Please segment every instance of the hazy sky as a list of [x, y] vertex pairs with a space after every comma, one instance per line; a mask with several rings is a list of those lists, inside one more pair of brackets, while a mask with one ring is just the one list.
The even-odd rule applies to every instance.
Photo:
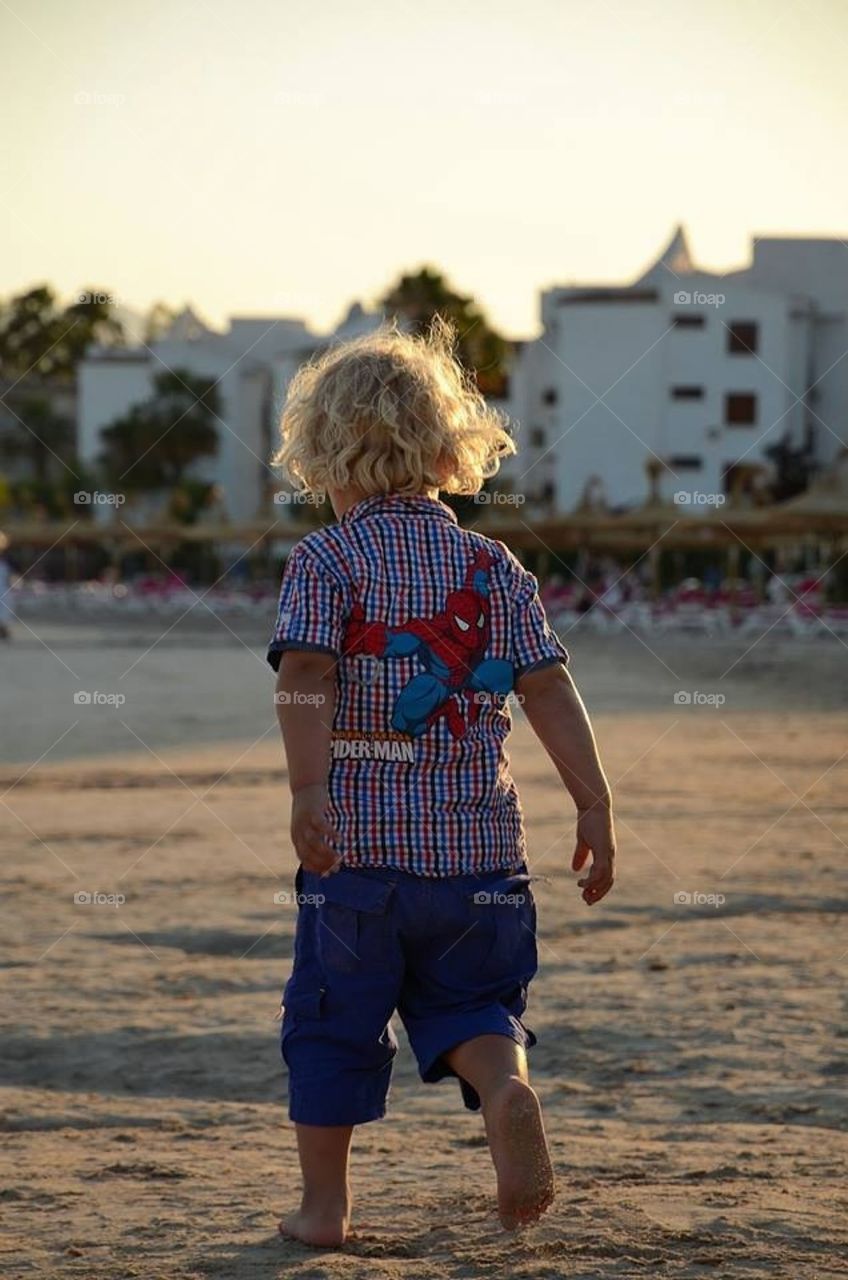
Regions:
[[3, 84], [0, 296], [46, 278], [67, 295], [87, 282], [107, 287], [126, 305], [143, 309], [155, 299], [192, 304], [216, 324], [232, 313], [301, 315], [320, 328], [332, 326], [354, 296], [371, 302], [401, 270], [432, 262], [480, 300], [496, 323], [515, 336], [536, 329], [539, 288], [552, 283], [630, 279], [654, 257], [678, 220], [686, 223], [699, 263], [721, 269], [745, 262], [752, 233], [848, 235], [848, 167], [844, 162], [848, 95], [848, 2], [837, 0], [433, 0], [0, 0], [0, 66]]

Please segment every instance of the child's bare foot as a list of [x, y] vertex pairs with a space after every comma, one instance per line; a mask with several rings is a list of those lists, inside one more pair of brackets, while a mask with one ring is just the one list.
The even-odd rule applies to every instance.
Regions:
[[345, 1243], [349, 1223], [350, 1211], [349, 1204], [342, 1202], [327, 1202], [321, 1205], [315, 1204], [307, 1205], [305, 1200], [300, 1209], [284, 1217], [279, 1224], [279, 1230], [281, 1235], [314, 1247], [340, 1247]]
[[538, 1219], [554, 1200], [554, 1179], [544, 1131], [539, 1101], [533, 1089], [518, 1077], [511, 1077], [486, 1100], [485, 1119], [488, 1140], [497, 1175], [499, 1216], [504, 1227], [511, 1230]]

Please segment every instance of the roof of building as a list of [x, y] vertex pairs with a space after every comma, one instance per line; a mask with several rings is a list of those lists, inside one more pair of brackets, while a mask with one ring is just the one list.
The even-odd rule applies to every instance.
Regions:
[[643, 275], [634, 282], [636, 287], [649, 284], [662, 279], [669, 274], [675, 277], [692, 274], [698, 271], [691, 254], [685, 229], [682, 224], [678, 224], [668, 243], [659, 256]]
[[187, 305], [172, 321], [162, 337], [171, 341], [194, 341], [207, 337], [221, 337], [220, 333], [209, 328], [200, 318], [191, 306]]

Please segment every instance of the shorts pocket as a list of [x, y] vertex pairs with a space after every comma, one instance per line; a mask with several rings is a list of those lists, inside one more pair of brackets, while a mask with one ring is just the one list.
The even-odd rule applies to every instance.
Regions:
[[302, 990], [294, 985], [294, 979], [290, 979], [285, 988], [283, 998], [283, 1017], [281, 1031], [281, 1049], [283, 1058], [287, 1063], [286, 1046], [293, 1032], [310, 1022], [320, 1019], [322, 1015], [322, 1006], [326, 989], [320, 985]]
[[317, 944], [320, 963], [325, 972], [354, 972], [381, 967], [385, 964], [390, 935], [388, 909], [394, 888], [391, 883], [361, 876], [356, 871], [342, 870], [321, 881], [319, 892], [322, 898], [317, 907]]
[[284, 994], [284, 1018], [294, 1020], [317, 1018], [321, 1016], [321, 1006], [325, 992], [325, 987], [317, 987], [303, 991], [289, 990], [290, 984], [287, 984]]
[[497, 973], [527, 982], [537, 969], [536, 924], [536, 910], [528, 873], [517, 873], [484, 881], [468, 893], [471, 914], [477, 926], [482, 928], [489, 943], [486, 967], [493, 977]]

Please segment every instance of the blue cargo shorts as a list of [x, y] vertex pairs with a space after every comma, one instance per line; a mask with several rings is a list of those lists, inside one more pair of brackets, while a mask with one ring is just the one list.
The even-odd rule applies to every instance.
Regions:
[[[297, 875], [298, 913], [292, 974], [284, 989], [281, 1049], [289, 1074], [289, 1115], [294, 1122], [323, 1126], [355, 1125], [383, 1117], [397, 1043], [390, 1019], [398, 1011], [416, 1058], [422, 1080], [433, 1083], [454, 1074], [442, 1055], [461, 1043], [483, 1034], [501, 1034], [528, 1048], [536, 1038], [522, 1023], [529, 983], [537, 970], [536, 913], [526, 866], [513, 870], [440, 878], [419, 876], [391, 868], [345, 868], [324, 879], [300, 868]], [[465, 1081], [459, 1080], [466, 1107], [479, 1109], [479, 1096]]]

